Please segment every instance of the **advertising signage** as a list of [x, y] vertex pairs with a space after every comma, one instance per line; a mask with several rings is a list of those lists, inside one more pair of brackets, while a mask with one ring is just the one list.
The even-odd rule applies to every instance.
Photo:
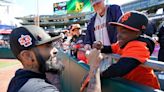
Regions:
[[67, 1], [67, 13], [73, 13], [84, 12], [88, 12], [93, 10], [90, 3], [90, 0], [69, 0], [71, 1]]
[[90, 0], [70, 0], [68, 1], [61, 2], [55, 3], [53, 5], [54, 15], [60, 15], [74, 13], [84, 12], [88, 12], [93, 11], [93, 9], [90, 3]]

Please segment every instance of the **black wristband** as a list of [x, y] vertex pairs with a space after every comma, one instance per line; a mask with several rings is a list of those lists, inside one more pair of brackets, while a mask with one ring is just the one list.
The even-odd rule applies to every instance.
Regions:
[[107, 54], [112, 53], [112, 49], [111, 46], [103, 46], [102, 50], [101, 48], [101, 53], [106, 53]]

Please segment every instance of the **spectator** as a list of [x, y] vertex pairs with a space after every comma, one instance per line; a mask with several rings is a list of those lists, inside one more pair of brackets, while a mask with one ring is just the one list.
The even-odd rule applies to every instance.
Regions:
[[146, 29], [147, 30], [143, 33], [151, 37], [153, 36], [153, 33], [154, 35], [157, 31], [157, 28], [154, 21], [150, 20], [149, 21]]
[[[96, 41], [101, 41], [104, 46], [108, 46], [117, 41], [116, 37], [117, 33], [116, 28], [117, 27], [107, 26], [109, 21], [110, 22], [115, 22], [119, 19], [122, 14], [122, 12], [120, 8], [120, 6], [116, 5], [106, 5], [104, 4], [104, 0], [90, 0], [91, 3], [94, 9], [95, 13], [95, 14], [91, 19], [87, 27], [86, 34], [84, 42], [85, 44], [84, 48], [87, 50], [90, 48], [91, 48], [92, 44]], [[110, 55], [106, 55], [108, 56], [103, 60], [100, 67], [102, 68], [99, 70], [103, 71], [105, 69], [110, 65], [112, 60]]]
[[82, 44], [84, 40], [84, 36], [86, 36], [82, 34], [81, 26], [78, 24], [72, 24], [70, 28], [70, 32], [71, 32], [73, 36], [71, 40], [71, 42], [77, 43], [81, 43]]
[[[134, 82], [149, 86], [150, 87], [157, 89], [160, 89], [160, 86], [157, 78], [155, 74], [154, 73], [153, 69], [146, 67], [142, 66], [141, 64], [145, 63], [147, 59], [149, 59], [154, 49], [154, 47], [155, 43], [149, 38], [142, 36], [142, 34], [145, 30], [148, 22], [148, 18], [143, 14], [138, 12], [127, 12], [120, 18], [118, 22], [110, 22], [110, 24], [117, 27], [118, 31], [117, 38], [118, 38], [118, 42], [111, 45], [112, 46], [107, 47], [103, 47], [101, 50], [102, 53], [113, 53], [120, 54], [121, 56], [121, 58], [116, 62], [118, 63], [113, 64], [107, 69], [101, 73], [101, 76], [105, 78], [122, 77], [128, 80], [134, 81]], [[95, 62], [94, 68], [97, 65], [98, 68], [99, 63]], [[95, 58], [95, 61], [99, 60], [100, 61], [99, 59]], [[98, 56], [97, 56], [98, 58], [100, 57]]]
[[157, 36], [158, 36], [159, 40], [158, 41], [160, 45], [160, 47], [158, 55], [158, 59], [159, 61], [163, 61], [164, 63], [164, 27], [163, 23], [160, 27], [158, 32], [159, 32]]
[[23, 67], [23, 69], [20, 69], [16, 71], [15, 75], [10, 82], [7, 92], [59, 92], [59, 90], [60, 89], [56, 88], [60, 86], [58, 84], [54, 85], [50, 84], [55, 82], [48, 80], [47, 79], [45, 73], [47, 73], [52, 74], [56, 76], [56, 75], [60, 74], [64, 67], [63, 66], [61, 62], [58, 62], [56, 57], [57, 49], [53, 47], [52, 42], [58, 40], [62, 37], [58, 36], [51, 38], [42, 28], [35, 26], [30, 25], [28, 26], [24, 26], [13, 29], [12, 33], [10, 35], [10, 43], [11, 49], [16, 58], [22, 63]]
[[120, 8], [120, 6], [116, 5], [106, 5], [104, 4], [104, 0], [90, 0], [91, 3], [94, 9], [95, 13], [95, 14], [91, 19], [87, 27], [85, 40], [84, 43], [88, 45], [88, 46], [93, 44], [95, 40], [96, 41], [100, 41], [102, 42], [104, 46], [108, 46], [112, 43], [116, 42], [116, 27], [108, 26], [107, 27], [109, 21], [110, 22], [116, 22], [122, 14], [122, 12]]
[[88, 61], [85, 56], [85, 51], [83, 50], [84, 44], [83, 40], [84, 41], [85, 34], [83, 33], [82, 32], [81, 28], [79, 24], [72, 24], [70, 29], [70, 33], [71, 32], [73, 36], [71, 40], [72, 45], [73, 55], [79, 60], [83, 61], [84, 63], [88, 63]]
[[63, 45], [63, 49], [67, 52], [69, 52], [71, 43], [71, 40], [73, 35], [68, 29], [66, 32], [65, 30], [65, 35], [64, 36], [66, 37], [64, 37], [62, 45]]

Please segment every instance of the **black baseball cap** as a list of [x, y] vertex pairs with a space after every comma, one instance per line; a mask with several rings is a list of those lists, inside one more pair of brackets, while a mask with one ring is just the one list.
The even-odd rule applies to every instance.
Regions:
[[148, 19], [146, 15], [140, 12], [134, 11], [129, 11], [131, 12], [127, 12], [123, 15], [122, 15], [118, 21], [119, 22], [109, 22], [110, 25], [119, 26], [121, 26], [134, 31], [145, 31], [146, 28], [148, 23]]
[[62, 37], [60, 36], [52, 37], [48, 34], [40, 27], [33, 25], [26, 25], [28, 26], [23, 26], [13, 29], [13, 31], [11, 32], [9, 40], [10, 40], [10, 46], [13, 53], [16, 57], [18, 56], [21, 51], [26, 50], [27, 50], [36, 46], [48, 43], [49, 42], [56, 41], [60, 39]]

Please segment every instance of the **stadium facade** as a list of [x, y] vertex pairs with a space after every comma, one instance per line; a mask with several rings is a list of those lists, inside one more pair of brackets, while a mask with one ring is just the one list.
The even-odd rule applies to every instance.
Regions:
[[[82, 25], [82, 27], [86, 27], [87, 24], [90, 19], [93, 15], [94, 14], [93, 9], [89, 9], [92, 11], [84, 11], [80, 10], [83, 12], [73, 12], [65, 14], [59, 15], [58, 15], [54, 13], [54, 15], [41, 15], [39, 16], [40, 20], [40, 26], [47, 29], [52, 28], [57, 28], [55, 29], [62, 28], [67, 28], [70, 24], [74, 23], [78, 23]], [[163, 21], [164, 13], [163, 14], [164, 8], [164, 0], [135, 0], [132, 2], [130, 2], [122, 5], [122, 8], [124, 12], [130, 11], [133, 10], [141, 11], [145, 13], [149, 16], [149, 18], [157, 21], [157, 25]], [[36, 16], [32, 15], [31, 16], [21, 17], [16, 18], [19, 19], [23, 20], [23, 25], [28, 25], [35, 24]], [[66, 8], [60, 7], [59, 6], [59, 10], [69, 8], [67, 4]], [[157, 14], [157, 12], [160, 8], [162, 11], [161, 13]], [[89, 7], [88, 3], [84, 3], [88, 5]], [[72, 0], [75, 1], [77, 0]], [[56, 8], [58, 8], [57, 6]]]

